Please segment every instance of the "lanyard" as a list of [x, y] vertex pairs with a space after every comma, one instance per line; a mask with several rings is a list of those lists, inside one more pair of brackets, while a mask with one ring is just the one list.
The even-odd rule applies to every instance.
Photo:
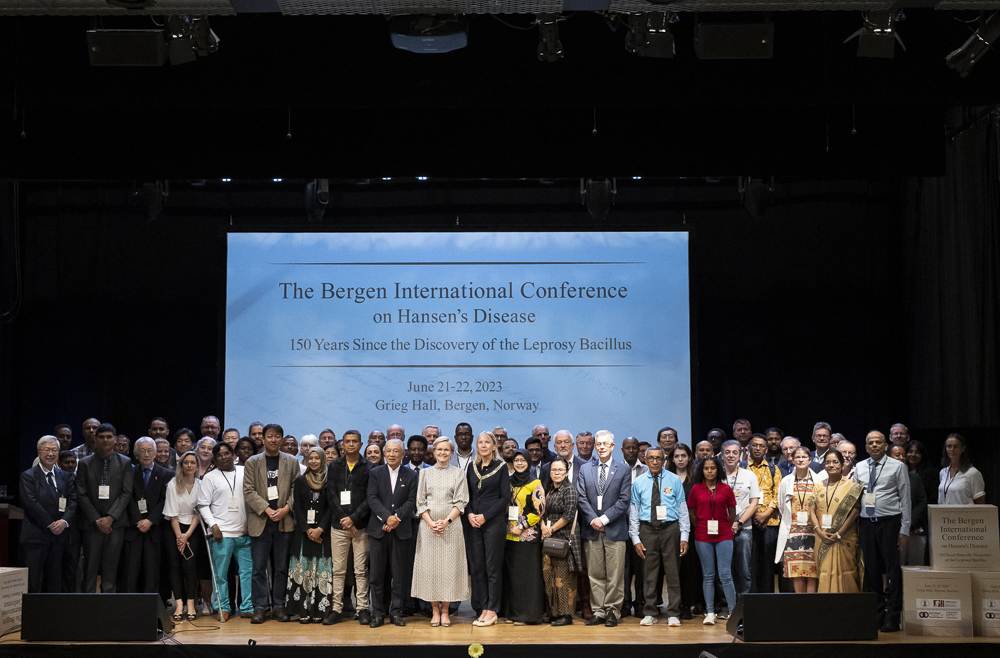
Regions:
[[[797, 490], [795, 493], [799, 501], [801, 508], [805, 509], [805, 503], [807, 495], [806, 492]], [[795, 481], [796, 484], [808, 481], [811, 485], [813, 482], [811, 471], [810, 471], [809, 475], [801, 480], [797, 479]]]
[[717, 521], [716, 516], [716, 497], [718, 486], [718, 481], [716, 481], [716, 485], [714, 489], [708, 488], [708, 485], [705, 485], [709, 493], [710, 499], [709, 503], [710, 511], [710, 518]]
[[224, 479], [229, 487], [231, 491], [231, 496], [235, 498], [235, 486], [237, 478], [235, 471], [234, 476], [233, 483], [230, 485], [228, 478], [224, 472], [220, 471]]
[[[957, 478], [960, 473], [961, 475], [961, 470], [956, 471], [955, 475], [951, 477], [951, 467], [949, 464], [948, 470], [946, 474], [944, 490], [944, 494], [945, 500], [951, 486]], [[946, 499], [944, 502], [947, 503]]]
[[738, 484], [739, 472], [738, 467], [734, 476], [731, 481], [727, 475], [727, 482], [731, 488], [735, 491], [736, 484]]
[[836, 484], [833, 488], [833, 494], [830, 493], [830, 487], [828, 483], [825, 494], [826, 500], [826, 506], [828, 513], [830, 509], [831, 501], [835, 500], [836, 492], [841, 482], [843, 478], [839, 479]]
[[[867, 493], [874, 493], [877, 484], [882, 472], [889, 459], [888, 457], [884, 455], [883, 460], [876, 471], [876, 473], [873, 483], [871, 477], [871, 469], [869, 474], [869, 481], [871, 484], [871, 490]], [[870, 457], [869, 460], [869, 469], [875, 468], [875, 464]]]

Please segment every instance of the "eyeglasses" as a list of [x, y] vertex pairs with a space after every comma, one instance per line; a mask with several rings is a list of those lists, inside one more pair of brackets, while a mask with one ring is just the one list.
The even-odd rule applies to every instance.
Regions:
[[648, 454], [646, 458], [647, 462], [652, 461], [663, 461], [664, 459], [663, 457], [655, 456], [648, 456]]

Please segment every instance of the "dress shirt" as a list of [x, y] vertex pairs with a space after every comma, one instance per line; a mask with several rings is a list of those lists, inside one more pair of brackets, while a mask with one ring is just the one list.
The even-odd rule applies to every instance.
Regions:
[[[648, 472], [648, 467], [637, 460], [634, 465], [630, 466], [631, 483], [634, 484], [638, 477], [642, 475], [643, 473]], [[628, 465], [627, 461], [625, 465]]]
[[[689, 516], [683, 484], [677, 476], [664, 469], [659, 475], [660, 504], [666, 506], [666, 519], [656, 519], [667, 522], [678, 521], [680, 529], [680, 541], [688, 541], [690, 526]], [[648, 470], [636, 478], [631, 487], [631, 498], [629, 516], [629, 535], [634, 545], [640, 543], [639, 534], [640, 521], [651, 521], [651, 508], [653, 476]]]
[[475, 457], [475, 451], [471, 450], [467, 455], [461, 455], [457, 449], [452, 453], [450, 460], [451, 465], [455, 466], [464, 470], [468, 468], [469, 465]]
[[900, 535], [909, 535], [911, 516], [911, 501], [909, 487], [909, 476], [907, 466], [899, 461], [883, 455], [882, 459], [875, 463], [870, 457], [858, 463], [854, 469], [853, 478], [865, 489], [865, 493], [873, 493], [868, 490], [871, 469], [875, 468], [876, 478], [874, 489], [876, 500], [874, 513], [862, 503], [860, 516], [865, 519], [901, 515]]
[[750, 462], [747, 469], [756, 476], [761, 496], [759, 502], [758, 512], [763, 507], [771, 508], [772, 512], [766, 525], [771, 526], [776, 526], [780, 524], [780, 516], [773, 513], [778, 507], [778, 491], [782, 477], [777, 467], [769, 464], [765, 458], [758, 464]]
[[[723, 472], [724, 480], [733, 490], [736, 500], [736, 511], [737, 521], [747, 509], [752, 499], [757, 499], [759, 505], [761, 494], [759, 484], [755, 474], [744, 468], [737, 468], [734, 473]], [[741, 528], [751, 527], [752, 517], [742, 524]]]
[[[238, 537], [246, 535], [247, 527], [245, 504], [245, 497], [243, 493], [244, 466], [236, 466], [234, 471], [226, 472], [216, 469], [206, 474], [200, 482], [198, 489], [197, 506], [205, 525], [205, 529], [208, 533], [214, 525], [218, 525], [224, 537]], [[232, 502], [234, 509], [229, 509]]]
[[[607, 495], [608, 491], [600, 492], [600, 486], [602, 467], [604, 467], [604, 475], [606, 482], [610, 480], [611, 476], [611, 467], [613, 460], [610, 455], [606, 462], [602, 462], [598, 459], [595, 463], [596, 467], [595, 470], [596, 478], [595, 485], [600, 495]], [[598, 518], [605, 527], [611, 522], [610, 521], [606, 514], [602, 514]]]
[[399, 474], [399, 470], [401, 466], [394, 469], [387, 466], [389, 472], [390, 480], [390, 488], [393, 493], [395, 490]]

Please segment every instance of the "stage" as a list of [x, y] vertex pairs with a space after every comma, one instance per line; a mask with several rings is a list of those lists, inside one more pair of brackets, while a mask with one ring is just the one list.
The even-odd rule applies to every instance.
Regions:
[[585, 627], [580, 619], [568, 627], [498, 625], [485, 628], [473, 628], [471, 615], [455, 615], [451, 628], [431, 628], [426, 617], [408, 617], [406, 628], [387, 625], [374, 630], [351, 621], [329, 626], [270, 622], [252, 626], [248, 620], [234, 619], [221, 625], [208, 618], [178, 624], [173, 634], [155, 643], [26, 643], [15, 633], [0, 641], [0, 656], [53, 656], [63, 658], [177, 658], [191, 656], [240, 656], [296, 658], [328, 657], [351, 658], [404, 654], [409, 658], [467, 658], [471, 644], [482, 644], [484, 658], [571, 656], [575, 658], [642, 657], [696, 658], [705, 650], [718, 657], [797, 658], [834, 656], [900, 658], [993, 657], [1000, 648], [1000, 638], [929, 638], [908, 636], [903, 633], [882, 634], [878, 641], [833, 643], [735, 643], [722, 623], [710, 628], [702, 625], [699, 619], [685, 622], [681, 628], [669, 628], [664, 622], [652, 627], [640, 627], [638, 618], [626, 618], [617, 628]]

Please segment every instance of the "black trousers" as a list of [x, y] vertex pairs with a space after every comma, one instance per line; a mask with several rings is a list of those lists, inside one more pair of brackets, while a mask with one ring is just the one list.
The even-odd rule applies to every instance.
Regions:
[[467, 527], [466, 538], [467, 556], [471, 580], [471, 605], [478, 615], [484, 610], [501, 611], [506, 527], [503, 517], [498, 517], [489, 521], [482, 528]]
[[[901, 524], [901, 515], [895, 515], [874, 520], [859, 518], [860, 540], [864, 563], [864, 590], [877, 593], [880, 599], [880, 609], [887, 619], [898, 623], [902, 607], [902, 576], [897, 545]], [[886, 576], [886, 585], [883, 589], [883, 576]]]
[[[169, 565], [169, 575], [170, 585], [174, 598], [183, 601], [197, 599], [199, 594], [198, 583], [198, 561], [206, 559], [203, 535], [199, 529], [191, 535], [189, 542], [192, 557], [185, 559], [176, 547], [176, 540], [172, 531], [164, 534], [164, 541], [163, 550], [167, 557], [166, 561]], [[180, 523], [181, 532], [186, 532], [190, 526]], [[230, 609], [239, 610], [238, 606]]]
[[127, 582], [125, 591], [135, 593], [158, 593], [160, 582], [160, 566], [162, 550], [162, 534], [160, 526], [152, 526], [147, 533], [141, 533], [131, 528], [126, 537]]
[[636, 554], [630, 539], [626, 551], [624, 576], [625, 580], [622, 616], [627, 616], [634, 608], [635, 616], [641, 616], [645, 602], [644, 587], [645, 561]]
[[83, 591], [87, 593], [92, 593], [96, 591], [97, 576], [101, 575], [101, 593], [114, 593], [118, 592], [117, 581], [118, 573], [125, 532], [123, 528], [114, 528], [110, 534], [104, 534], [95, 527], [87, 530], [85, 534], [86, 552], [86, 564]]
[[[63, 550], [62, 579], [62, 592], [69, 593], [79, 592], [81, 587], [80, 580], [81, 539], [82, 533], [79, 527], [71, 526], [62, 534], [66, 536]], [[81, 522], [78, 518], [77, 523]]]
[[385, 578], [387, 570], [391, 572], [390, 601], [388, 613], [392, 615], [404, 615], [404, 610], [411, 588], [413, 562], [415, 557], [415, 538], [401, 539], [392, 531], [379, 538], [369, 537], [369, 559], [372, 616], [385, 616]]
[[761, 527], [754, 525], [752, 531], [751, 568], [751, 593], [774, 593], [774, 564], [779, 526], [765, 526]]
[[62, 575], [64, 547], [66, 543], [64, 537], [69, 530], [68, 529], [58, 536], [53, 535], [49, 541], [25, 543], [21, 545], [23, 551], [24, 563], [28, 570], [28, 593], [58, 593], [62, 591], [63, 584]]
[[[288, 577], [289, 551], [291, 533], [279, 531], [277, 523], [268, 521], [260, 536], [251, 538], [252, 567], [252, 595], [253, 605], [256, 612], [284, 608]], [[268, 575], [272, 576], [269, 583]]]

